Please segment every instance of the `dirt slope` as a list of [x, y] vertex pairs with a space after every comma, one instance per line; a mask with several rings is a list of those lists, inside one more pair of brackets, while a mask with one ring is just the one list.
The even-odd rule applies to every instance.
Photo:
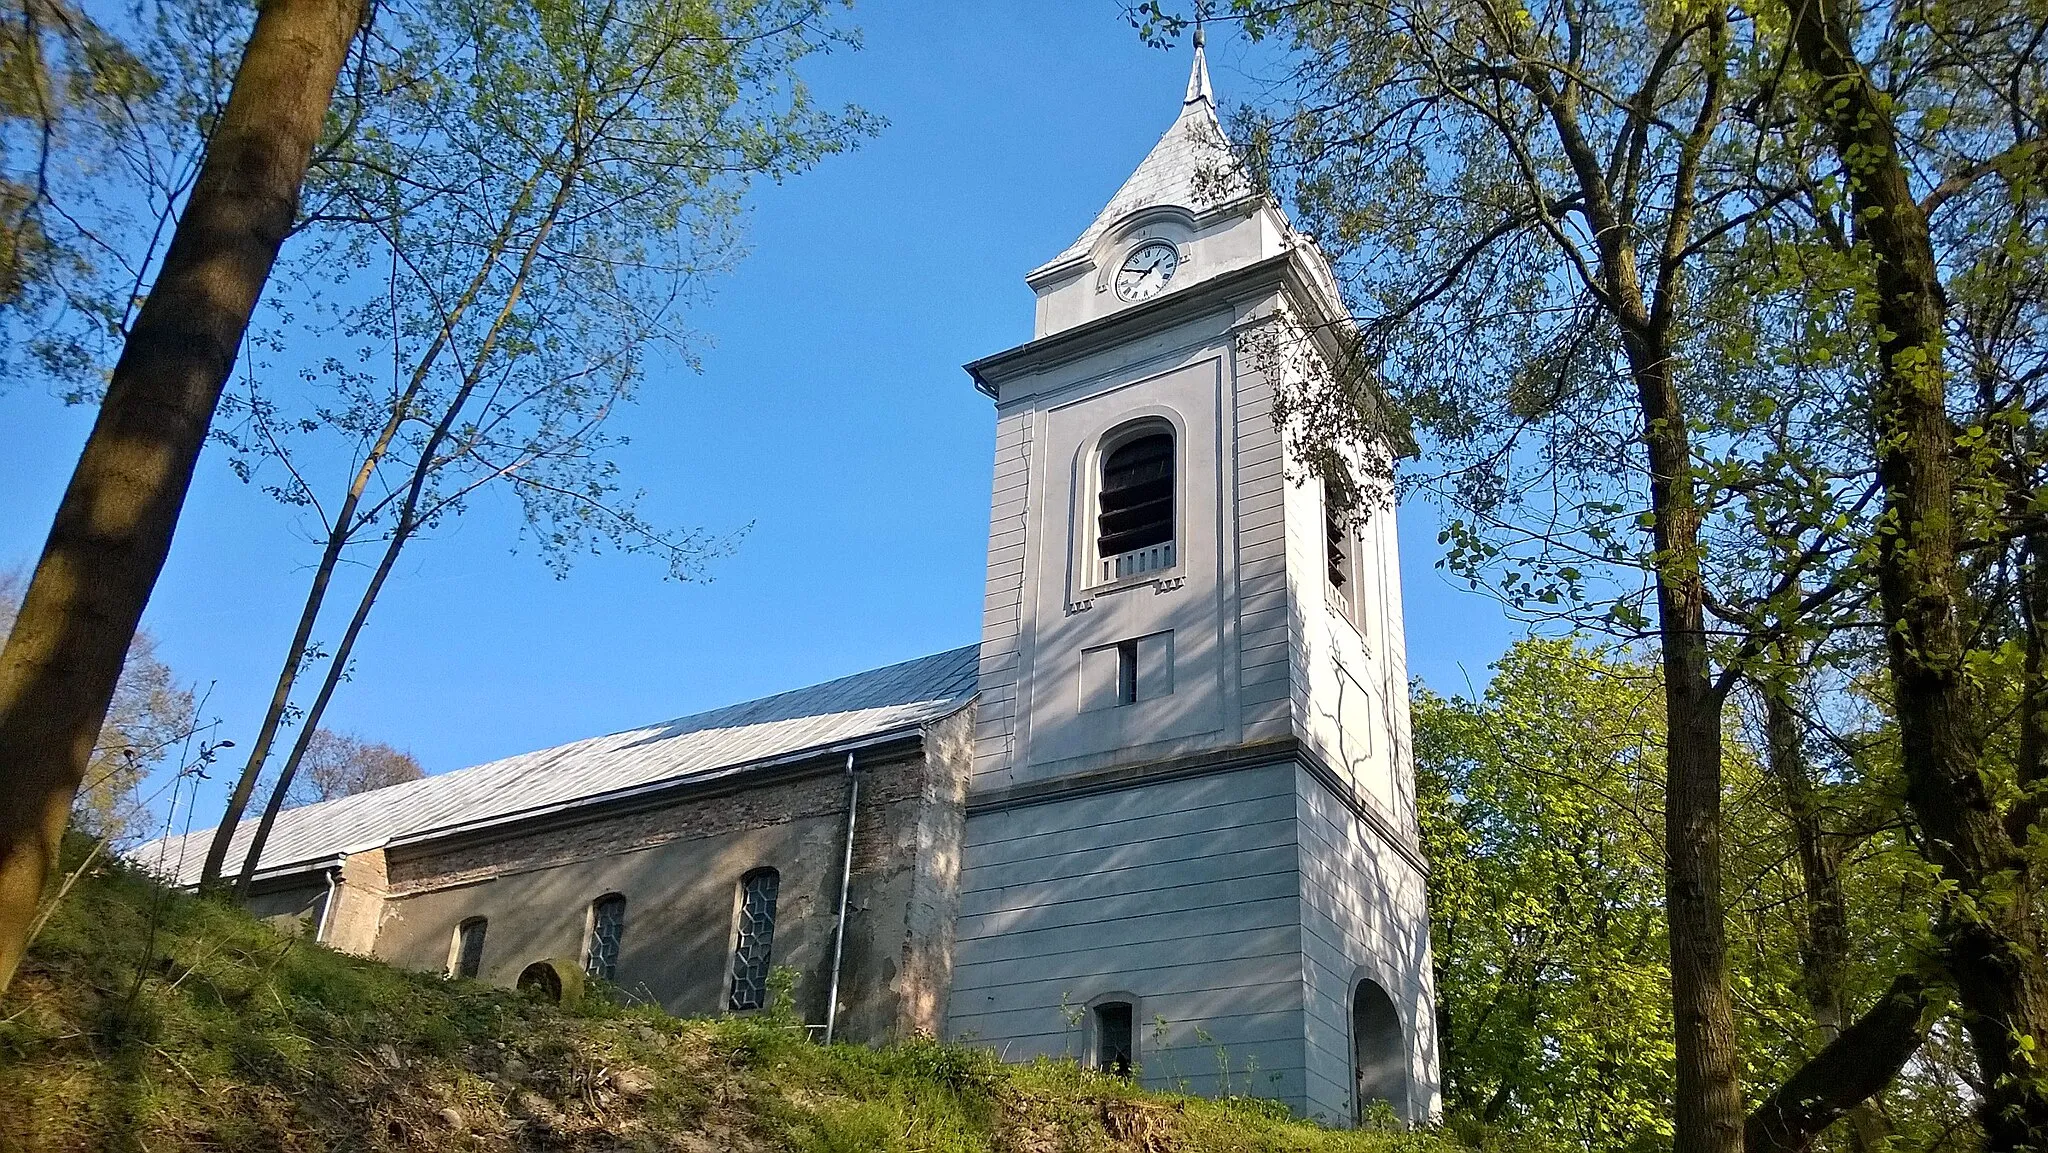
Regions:
[[810, 1045], [788, 1015], [697, 1022], [594, 998], [572, 1012], [487, 986], [404, 972], [281, 935], [238, 911], [165, 891], [129, 869], [100, 862], [83, 875], [43, 928], [22, 975], [0, 1005], [0, 1151], [421, 1150], [933, 1151], [1185, 1153], [1224, 1151], [1445, 1153], [1437, 1138], [1387, 1133], [1335, 1133], [1283, 1119], [1261, 1102], [1224, 1103], [1143, 1093], [1063, 1063], [1005, 1067], [980, 1051], [925, 1042], [878, 1050]]

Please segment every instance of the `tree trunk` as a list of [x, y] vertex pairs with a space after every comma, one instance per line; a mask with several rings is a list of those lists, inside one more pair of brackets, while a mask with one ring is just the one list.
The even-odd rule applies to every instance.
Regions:
[[[1804, 915], [1800, 944], [1802, 989], [1823, 1045], [1840, 1034], [1846, 1017], [1845, 980], [1849, 941], [1846, 901], [1840, 883], [1841, 852], [1823, 828], [1820, 804], [1807, 760], [1789, 685], [1763, 681], [1757, 686], [1765, 702], [1766, 755], [1770, 772], [1780, 788], [1800, 870]], [[1781, 667], [1792, 676], [1799, 654], [1781, 651]]]
[[12, 979], [26, 945], [26, 935], [127, 650], [165, 558], [211, 419], [262, 287], [296, 216], [300, 187], [347, 51], [365, 15], [365, 0], [271, 0], [261, 5], [230, 96], [157, 278], [122, 351], [96, 421], [68, 486], [0, 663], [0, 768], [8, 782], [7, 804], [0, 806], [0, 990]]
[[1984, 747], [1980, 703], [1969, 681], [1955, 515], [1954, 432], [1945, 406], [1943, 361], [1945, 298], [1928, 222], [1915, 199], [1890, 115], [1890, 105], [1853, 53], [1844, 15], [1828, 0], [1788, 0], [1795, 52], [1817, 86], [1816, 107], [1848, 172], [1857, 240], [1876, 257], [1874, 317], [1881, 363], [1872, 404], [1879, 479], [1886, 495], [1883, 530], [1878, 535], [1878, 589], [1884, 615], [1907, 798], [1935, 864], [1961, 897], [1945, 926], [1944, 952], [1986, 1087], [1980, 1113], [1990, 1150], [2048, 1149], [2048, 1093], [2037, 1067], [2037, 1044], [2048, 1043], [2048, 982], [2041, 929], [2033, 915], [2030, 864], [2001, 818], [1979, 767]]
[[[1847, 1027], [1858, 1031], [1853, 1046], [1839, 1046], [1849, 1014], [1846, 981], [1849, 947], [1847, 903], [1841, 883], [1842, 848], [1824, 827], [1822, 807], [1807, 758], [1791, 687], [1779, 680], [1760, 680], [1756, 685], [1765, 702], [1766, 756], [1770, 773], [1779, 785], [1800, 869], [1804, 918], [1800, 944], [1801, 982], [1822, 1050], [1752, 1113], [1745, 1127], [1746, 1153], [1791, 1153], [1804, 1148], [1837, 1118], [1848, 1115], [1857, 1150], [1879, 1147], [1889, 1125], [1870, 1098], [1884, 1089], [1925, 1038], [1918, 1013], [1927, 1000], [1919, 980], [1899, 979], [1865, 1019]], [[1782, 642], [1778, 654], [1783, 677], [1797, 677], [1802, 654]], [[1816, 1084], [1829, 1087], [1825, 1096], [1811, 1093]]]
[[[200, 879], [202, 892], [217, 887], [230, 845], [288, 708], [290, 692], [308, 652], [311, 635], [342, 553], [359, 527], [355, 520], [361, 496], [400, 428], [423, 374], [416, 374], [412, 385], [394, 401], [392, 414], [357, 471], [347, 495], [336, 514], [305, 601], [291, 644], [244, 766], [229, 797], [227, 808], [213, 835]], [[306, 732], [309, 736], [318, 722], [308, 722]]]
[[[549, 205], [522, 254], [520, 264], [503, 301], [465, 371], [459, 388], [444, 406], [433, 432], [422, 446], [408, 482], [386, 550], [351, 619], [314, 702], [302, 722], [302, 730], [274, 786], [248, 848], [234, 887], [236, 900], [247, 898], [266, 841], [312, 736], [345, 671], [349, 655], [398, 556], [421, 524], [433, 521], [433, 512], [420, 509], [427, 485], [447, 462], [439, 455], [487, 370], [492, 354], [518, 306], [542, 248], [565, 209], [578, 182], [585, 153], [580, 140], [566, 144], [569, 158]], [[486, 283], [512, 229], [508, 219], [483, 268], [472, 281], [460, 304], [466, 310]], [[408, 395], [415, 394], [453, 331], [453, 313], [426, 357], [415, 369]], [[213, 844], [224, 853], [232, 832], [225, 821]], [[529, 194], [539, 182], [539, 175], [526, 187]], [[253, 785], [253, 775], [245, 771], [244, 778]]]
[[1736, 1153], [1741, 1149], [1744, 1114], [1721, 889], [1722, 695], [1710, 674], [1698, 536], [1701, 521], [1690, 473], [1690, 451], [1683, 407], [1672, 378], [1672, 355], [1661, 342], [1628, 341], [1647, 431], [1655, 543], [1659, 559], [1656, 575], [1660, 646], [1667, 710], [1665, 872], [1676, 1064], [1674, 1114], [1677, 1153]]
[[2017, 741], [2015, 751], [2017, 783], [2024, 799], [2007, 821], [2008, 837], [2024, 842], [2027, 825], [2037, 818], [2043, 781], [2048, 779], [2048, 531], [2027, 534], [2020, 578], [2020, 610], [2023, 648]]
[[1859, 1107], [1892, 1082], [1926, 1038], [1927, 987], [1916, 975], [1897, 976], [1870, 1012], [1842, 1030], [1749, 1115], [1744, 1128], [1744, 1153], [1801, 1153], [1832, 1123]]
[[288, 654], [243, 769], [231, 791], [223, 818], [215, 828], [198, 884], [202, 893], [216, 889], [235, 832], [255, 787], [289, 703], [290, 690], [307, 655], [311, 635], [332, 576], [348, 538], [347, 521], [353, 510], [345, 506], [333, 527], [314, 576]]
[[1705, 617], [1706, 596], [1700, 542], [1701, 514], [1691, 465], [1688, 414], [1677, 380], [1678, 360], [1672, 341], [1700, 162], [1720, 116], [1728, 47], [1727, 13], [1710, 5], [1696, 30], [1705, 34], [1701, 101], [1671, 177], [1671, 211], [1651, 289], [1646, 293], [1629, 222], [1596, 149], [1581, 129], [1571, 94], [1555, 89], [1545, 73], [1522, 74], [1551, 120], [1583, 197], [1585, 218], [1599, 246], [1598, 295], [1617, 325], [1638, 397], [1648, 458], [1659, 641], [1667, 713], [1665, 873], [1675, 1046], [1674, 1153], [1741, 1153], [1744, 1113], [1721, 889], [1722, 692], [1714, 683]]
[[[306, 655], [328, 587], [344, 550], [362, 526], [356, 522], [360, 502], [443, 352], [452, 340], [457, 326], [486, 286], [498, 254], [502, 252], [545, 169], [539, 169], [525, 185], [491, 243], [491, 259], [480, 268], [442, 322], [435, 337], [413, 369], [405, 388], [393, 398], [390, 416], [357, 469], [344, 500], [337, 511], [305, 601], [295, 633], [273, 689], [273, 693], [209, 847], [199, 883], [203, 891], [217, 886], [233, 839], [289, 707], [289, 698]], [[308, 722], [307, 732], [318, 725]]]
[[379, 564], [364, 592], [334, 655], [313, 703], [309, 706], [298, 735], [266, 803], [232, 890], [236, 901], [246, 901], [260, 862], [260, 855], [294, 778], [333, 694], [346, 673], [348, 660], [382, 587], [413, 530], [410, 505], [394, 530]]

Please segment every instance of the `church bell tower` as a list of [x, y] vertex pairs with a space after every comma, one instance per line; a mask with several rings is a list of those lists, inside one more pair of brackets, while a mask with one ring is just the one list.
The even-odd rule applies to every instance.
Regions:
[[[1026, 277], [1037, 298], [1033, 340], [967, 366], [997, 412], [984, 631], [948, 1033], [1017, 1059], [1064, 1054], [1155, 1087], [1270, 1097], [1331, 1124], [1349, 1125], [1379, 1100], [1416, 1122], [1439, 1109], [1428, 922], [1416, 818], [1393, 507], [1373, 507], [1360, 524], [1309, 473], [1272, 411], [1284, 374], [1317, 371], [1316, 341], [1349, 323], [1325, 258], [1238, 169], [1218, 118], [1198, 32], [1190, 78], [1176, 120], [1075, 243]], [[1302, 357], [1255, 356], [1276, 331], [1302, 343]]]

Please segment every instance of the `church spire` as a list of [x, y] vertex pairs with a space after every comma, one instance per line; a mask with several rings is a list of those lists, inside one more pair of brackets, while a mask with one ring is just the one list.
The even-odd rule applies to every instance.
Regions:
[[1206, 101], [1214, 108], [1214, 100], [1206, 61], [1204, 32], [1198, 19], [1193, 36], [1193, 60], [1191, 73], [1184, 99], [1184, 106]]
[[1251, 197], [1251, 186], [1243, 180], [1221, 124], [1207, 66], [1204, 31], [1198, 22], [1193, 40], [1194, 54], [1184, 100], [1176, 119], [1085, 232], [1055, 258], [1032, 273], [1033, 277], [1085, 255], [1103, 235], [1137, 212], [1154, 207], [1175, 206], [1194, 214], [1207, 213], [1225, 203], [1240, 203]]

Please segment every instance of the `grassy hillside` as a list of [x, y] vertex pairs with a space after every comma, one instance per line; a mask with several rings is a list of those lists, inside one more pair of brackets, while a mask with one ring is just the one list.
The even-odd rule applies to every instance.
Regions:
[[571, 1012], [476, 983], [409, 973], [284, 936], [238, 911], [166, 891], [124, 867], [98, 864], [75, 885], [44, 928], [20, 977], [0, 1005], [0, 1151], [356, 1150], [1013, 1151], [1440, 1153], [1436, 1138], [1392, 1133], [1337, 1133], [1275, 1117], [1270, 1106], [1145, 1094], [1061, 1062], [1010, 1068], [975, 1050], [922, 1042], [882, 1050], [809, 1044], [790, 1018], [700, 1021], [594, 1000]]

